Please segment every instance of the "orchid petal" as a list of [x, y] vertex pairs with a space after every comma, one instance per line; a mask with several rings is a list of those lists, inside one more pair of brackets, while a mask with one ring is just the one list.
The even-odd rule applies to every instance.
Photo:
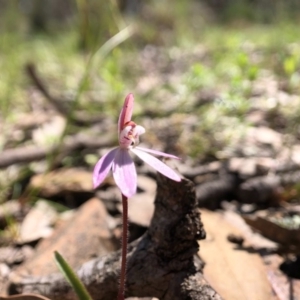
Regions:
[[131, 120], [133, 110], [134, 102], [134, 98], [133, 94], [129, 93], [126, 97], [121, 111], [119, 116], [118, 125], [118, 129], [119, 135], [123, 128], [124, 128], [125, 124]]
[[156, 155], [166, 157], [175, 159], [179, 159], [180, 161], [180, 158], [176, 156], [170, 154], [155, 150], [145, 148], [141, 147], [136, 147], [134, 148], [145, 152], [146, 152]]
[[137, 148], [137, 147], [130, 149], [133, 153], [134, 153], [141, 159], [152, 167], [157, 171], [169, 178], [175, 181], [181, 181], [181, 179], [179, 175], [172, 169], [161, 161], [160, 160], [144, 151], [143, 147], [138, 149]]
[[113, 174], [115, 181], [117, 185], [120, 189], [123, 195], [124, 195], [129, 198], [133, 196], [136, 192], [137, 186], [137, 175], [134, 163], [127, 149], [125, 149], [119, 148], [118, 152], [116, 154], [115, 159], [113, 165]]
[[93, 182], [94, 188], [95, 188], [101, 184], [106, 177], [110, 170], [112, 166], [112, 164], [115, 158], [116, 153], [118, 149], [119, 148], [114, 148], [116, 149], [111, 150], [100, 159], [95, 166], [93, 173]]

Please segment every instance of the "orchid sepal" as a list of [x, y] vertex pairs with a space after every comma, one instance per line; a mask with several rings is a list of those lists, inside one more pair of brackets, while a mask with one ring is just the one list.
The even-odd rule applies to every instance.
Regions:
[[135, 154], [142, 160], [148, 164], [154, 169], [165, 176], [175, 181], [180, 182], [181, 178], [175, 171], [160, 160], [150, 154], [146, 152], [136, 148], [132, 148], [131, 151]]
[[127, 123], [131, 121], [131, 119], [133, 111], [134, 101], [134, 97], [132, 93], [131, 93], [126, 96], [126, 97], [121, 111], [119, 116], [118, 125], [118, 133], [120, 134], [123, 129]]
[[146, 148], [142, 147], [137, 147], [139, 146], [135, 147], [135, 149], [138, 149], [143, 151], [146, 152], [159, 156], [168, 157], [166, 158], [171, 158], [179, 160], [181, 160], [181, 158], [167, 153], [156, 150]]

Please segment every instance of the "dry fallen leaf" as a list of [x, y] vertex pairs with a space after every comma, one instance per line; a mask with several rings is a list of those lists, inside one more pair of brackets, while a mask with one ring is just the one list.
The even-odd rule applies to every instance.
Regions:
[[281, 244], [289, 247], [294, 246], [299, 252], [300, 246], [300, 229], [297, 228], [298, 224], [296, 228], [292, 228], [284, 227], [285, 223], [275, 223], [277, 219], [279, 221], [284, 220], [282, 212], [276, 213], [268, 210], [266, 211], [260, 211], [253, 215], [249, 216], [245, 215], [243, 217], [247, 224], [248, 224], [256, 230], [260, 232], [261, 234], [269, 239]]
[[0, 297], [0, 300], [10, 300], [8, 299], [15, 300], [52, 300], [48, 298], [43, 296], [30, 294], [25, 295], [25, 294], [23, 295], [16, 295], [5, 297]]
[[45, 200], [39, 200], [29, 212], [24, 219], [20, 227], [20, 231], [19, 242], [22, 243], [26, 243], [31, 242], [37, 240], [41, 238], [45, 238], [51, 235], [53, 230], [51, 226], [53, 225], [57, 218], [57, 213], [53, 207]]
[[266, 267], [267, 273], [268, 278], [271, 285], [279, 300], [289, 300], [291, 299], [296, 300], [300, 300], [300, 279], [297, 279], [289, 277], [281, 271], [279, 267], [283, 263], [284, 259], [277, 254], [265, 255], [264, 259]]
[[78, 267], [83, 263], [99, 255], [107, 254], [108, 252], [116, 250], [116, 246], [111, 229], [114, 225], [114, 220], [108, 215], [102, 202], [96, 198], [92, 198], [81, 206], [73, 218], [64, 223], [54, 231], [53, 235], [48, 238], [43, 240], [38, 246], [34, 257], [18, 268], [11, 277], [16, 277], [29, 275], [38, 276], [50, 274], [58, 271], [57, 267], [54, 260], [54, 251], [58, 251], [68, 262], [72, 268]]
[[273, 299], [271, 287], [268, 281], [263, 262], [259, 255], [255, 253], [251, 253], [245, 250], [239, 249], [238, 246], [228, 242], [226, 237], [230, 234], [241, 235], [238, 229], [234, 227], [225, 220], [221, 213], [211, 212], [203, 210], [201, 216], [207, 235], [207, 239], [200, 242], [200, 255], [206, 263], [204, 270], [204, 276], [212, 286], [224, 299], [233, 300], [268, 300]]
[[275, 252], [278, 248], [278, 244], [264, 237], [259, 233], [253, 230], [245, 221], [241, 215], [233, 211], [226, 210], [228, 211], [224, 211], [223, 216], [226, 221], [234, 227], [237, 228], [243, 237], [245, 241], [244, 244], [245, 247], [250, 247], [255, 250], [259, 251], [261, 249], [265, 249], [271, 252]]

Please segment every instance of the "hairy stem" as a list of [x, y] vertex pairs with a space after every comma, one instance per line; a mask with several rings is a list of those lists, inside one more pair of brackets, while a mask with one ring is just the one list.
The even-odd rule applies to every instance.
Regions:
[[127, 259], [128, 233], [128, 201], [127, 197], [122, 194], [123, 215], [122, 217], [123, 221], [122, 242], [122, 252], [121, 265], [120, 284], [118, 296], [118, 300], [124, 300], [125, 287], [126, 275], [126, 270], [127, 262], [126, 257]]

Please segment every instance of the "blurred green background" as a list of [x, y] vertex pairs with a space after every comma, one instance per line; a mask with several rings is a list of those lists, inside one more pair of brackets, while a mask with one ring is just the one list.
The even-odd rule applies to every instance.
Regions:
[[[182, 142], [181, 153], [199, 159], [217, 156], [217, 152], [237, 137], [248, 124], [244, 116], [253, 109], [262, 108], [275, 115], [279, 111], [288, 122], [280, 125], [282, 130], [298, 132], [299, 109], [294, 102], [289, 107], [273, 99], [279, 91], [291, 95], [299, 95], [300, 85], [299, 69], [300, 61], [299, 24], [300, 2], [296, 0], [285, 1], [233, 0], [183, 0], [179, 1], [163, 0], [118, 0], [103, 1], [91, 0], [9, 0], [0, 0], [0, 85], [1, 129], [0, 149], [15, 147], [27, 139], [17, 136], [13, 142], [7, 142], [12, 133], [12, 125], [20, 118], [20, 114], [36, 110], [35, 95], [31, 80], [25, 72], [26, 64], [34, 64], [52, 94], [64, 99], [71, 115], [74, 110], [83, 110], [94, 116], [98, 114], [111, 116], [116, 120], [120, 106], [127, 92], [134, 92], [137, 101], [136, 116], [147, 116], [164, 117], [176, 114], [177, 118], [172, 124], [183, 122], [192, 111], [198, 118], [192, 122], [192, 131], [186, 134], [187, 140]], [[266, 91], [276, 85], [274, 93]], [[188, 140], [188, 148], [184, 143]]]

